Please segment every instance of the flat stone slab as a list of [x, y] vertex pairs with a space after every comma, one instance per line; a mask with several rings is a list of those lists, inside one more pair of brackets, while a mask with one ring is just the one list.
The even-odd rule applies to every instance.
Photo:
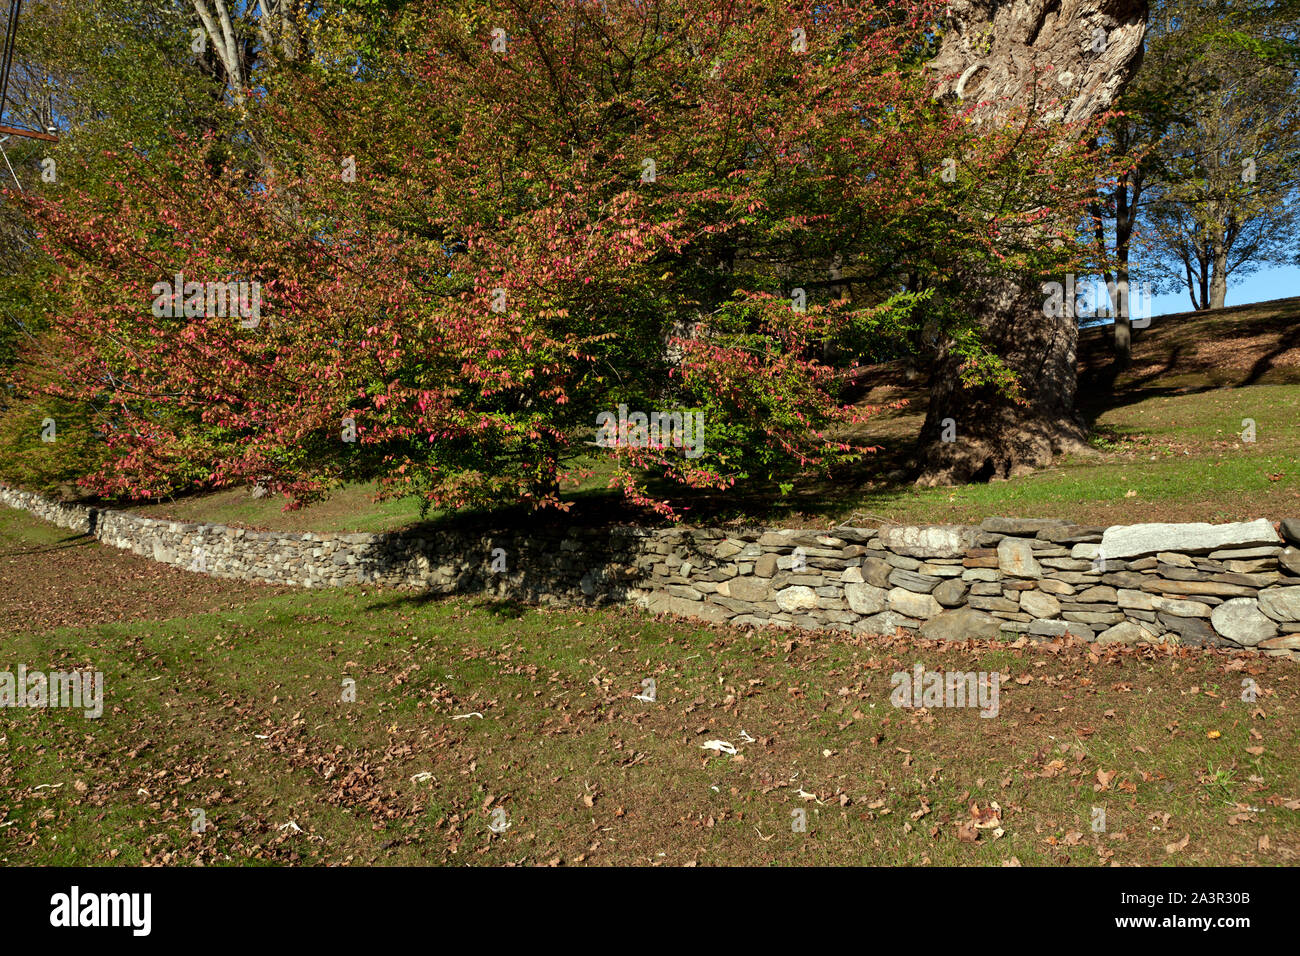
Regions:
[[997, 516], [991, 516], [984, 519], [980, 526], [982, 531], [1010, 535], [1032, 536], [1036, 535], [1041, 531], [1052, 529], [1064, 529], [1068, 523], [1061, 519], [1025, 518], [1013, 518]]
[[962, 526], [901, 526], [880, 529], [878, 533], [879, 544], [888, 551], [916, 558], [952, 558], [963, 557], [966, 551], [974, 546], [980, 533], [978, 529]]
[[1099, 549], [1106, 559], [1119, 559], [1168, 552], [1209, 552], [1227, 548], [1249, 548], [1281, 545], [1281, 540], [1267, 519], [1215, 525], [1205, 523], [1157, 523], [1110, 527], [1105, 532]]
[[958, 610], [946, 611], [926, 621], [920, 628], [920, 635], [926, 639], [950, 641], [959, 641], [967, 639], [986, 640], [997, 640], [1001, 633], [1001, 624], [992, 616], [974, 609], [963, 608]]

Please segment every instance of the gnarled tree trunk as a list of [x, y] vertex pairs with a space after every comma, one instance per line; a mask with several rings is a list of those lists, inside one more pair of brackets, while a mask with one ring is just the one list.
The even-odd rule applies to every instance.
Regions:
[[[991, 389], [965, 389], [957, 376], [961, 359], [943, 346], [937, 358], [929, 412], [921, 437], [922, 485], [947, 484], [1014, 476], [1049, 464], [1055, 454], [1086, 448], [1086, 428], [1075, 410], [1077, 326], [1069, 310], [1055, 319], [1044, 314], [1044, 295], [1036, 282], [975, 275], [970, 277], [970, 302], [988, 344], [1019, 377], [1023, 401], [1016, 404]], [[938, 94], [954, 94], [967, 104], [980, 103], [973, 116], [977, 123], [996, 124], [1037, 102], [1040, 77], [1052, 76], [1065, 92], [1060, 109], [1042, 116], [1043, 121], [1083, 122], [1111, 106], [1140, 63], [1147, 11], [1147, 0], [950, 0], [951, 27], [930, 67], [940, 75]]]

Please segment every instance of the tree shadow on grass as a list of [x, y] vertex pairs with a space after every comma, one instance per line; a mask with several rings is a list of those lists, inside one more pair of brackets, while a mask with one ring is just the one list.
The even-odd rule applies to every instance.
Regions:
[[1235, 384], [1235, 388], [1246, 387], [1257, 383], [1265, 374], [1273, 369], [1273, 363], [1276, 358], [1289, 351], [1300, 346], [1300, 325], [1292, 325], [1281, 335], [1273, 348], [1256, 360], [1250, 371], [1243, 380]]
[[485, 611], [494, 617], [510, 620], [518, 620], [533, 606], [512, 598], [496, 598], [477, 595], [472, 591], [452, 592], [428, 589], [417, 591], [409, 591], [396, 594], [376, 594], [373, 599], [367, 606], [367, 610], [380, 611], [414, 607], [421, 607], [441, 601], [460, 597], [475, 596], [473, 608]]
[[87, 533], [72, 536], [62, 539], [54, 544], [44, 547], [22, 548], [11, 550], [0, 550], [0, 557], [9, 556], [27, 556], [54, 552], [76, 548], [83, 548], [96, 543], [97, 539], [92, 535]]

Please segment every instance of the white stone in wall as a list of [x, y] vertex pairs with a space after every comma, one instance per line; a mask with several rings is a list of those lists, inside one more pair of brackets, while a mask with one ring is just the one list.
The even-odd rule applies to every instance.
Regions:
[[877, 542], [884, 548], [897, 554], [918, 558], [947, 558], [962, 557], [966, 551], [974, 546], [979, 533], [977, 529], [960, 526], [904, 526], [880, 529]]
[[1252, 547], [1282, 544], [1281, 540], [1268, 520], [1262, 518], [1254, 521], [1214, 525], [1206, 523], [1157, 523], [1110, 527], [1104, 532], [1100, 550], [1107, 559], [1119, 559], [1166, 552], [1208, 552], [1229, 547]]

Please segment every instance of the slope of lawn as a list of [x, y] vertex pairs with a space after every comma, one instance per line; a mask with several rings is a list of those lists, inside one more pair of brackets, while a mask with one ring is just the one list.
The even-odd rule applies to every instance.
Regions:
[[[105, 674], [105, 710], [98, 721], [68, 710], [0, 709], [0, 864], [713, 864], [838, 863], [926, 865], [1295, 864], [1300, 858], [1300, 671], [1290, 662], [1221, 653], [1107, 650], [1051, 643], [940, 645], [841, 635], [720, 630], [611, 610], [546, 611], [471, 599], [434, 601], [409, 593], [358, 589], [289, 593], [254, 588], [196, 612], [185, 592], [206, 579], [163, 567], [147, 616], [113, 579], [157, 569], [144, 560], [64, 540], [22, 514], [0, 523], [0, 562], [21, 557], [30, 584], [0, 590], [6, 627], [4, 669], [98, 669]], [[895, 709], [890, 675], [919, 662], [929, 669], [1003, 673], [997, 716], [983, 718], [976, 709]], [[84, 626], [40, 626], [63, 595], [47, 582], [80, 573], [83, 597], [108, 609]], [[735, 745], [735, 756], [703, 748], [714, 739]], [[346, 678], [357, 682], [355, 703], [342, 700]], [[1243, 701], [1243, 680], [1258, 690]]]

